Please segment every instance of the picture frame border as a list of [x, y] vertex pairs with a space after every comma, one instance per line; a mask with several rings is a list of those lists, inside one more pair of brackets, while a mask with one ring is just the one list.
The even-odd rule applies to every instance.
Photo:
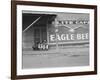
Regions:
[[[26, 1], [16, 1], [12, 0], [11, 3], [11, 78], [12, 80], [21, 79], [27, 79], [36, 78], [40, 78], [55, 77], [69, 76], [73, 76], [86, 75], [90, 75], [97, 74], [97, 6], [95, 5], [86, 5], [76, 4], [72, 4], [56, 3], [42, 2]], [[94, 9], [94, 71], [77, 72], [65, 73], [60, 73], [44, 74], [28, 75], [19, 75], [18, 77], [17, 72], [17, 25], [16, 20], [17, 22], [16, 18], [17, 19], [16, 15], [17, 9], [16, 10], [17, 5], [25, 5], [42, 6], [57, 7], [70, 8], [74, 8], [89, 9]]]

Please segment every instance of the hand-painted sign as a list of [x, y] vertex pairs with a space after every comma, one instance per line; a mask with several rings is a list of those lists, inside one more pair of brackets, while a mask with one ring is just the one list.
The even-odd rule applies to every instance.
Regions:
[[53, 25], [52, 25], [48, 28], [49, 30], [48, 29], [49, 33], [49, 43], [56, 43], [56, 39], [58, 42], [77, 42], [75, 43], [79, 42], [83, 41], [81, 42], [88, 41], [89, 41], [89, 24], [88, 23], [90, 22], [86, 21], [87, 22], [83, 21], [81, 24], [80, 22], [76, 24], [60, 24], [60, 23], [55, 26], [59, 26], [57, 27], [56, 27]]

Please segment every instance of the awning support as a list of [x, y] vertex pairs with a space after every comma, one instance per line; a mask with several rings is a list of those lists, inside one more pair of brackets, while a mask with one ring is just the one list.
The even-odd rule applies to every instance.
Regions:
[[23, 33], [24, 32], [27, 30], [34, 24], [41, 18], [41, 16], [34, 21], [25, 29], [24, 29]]

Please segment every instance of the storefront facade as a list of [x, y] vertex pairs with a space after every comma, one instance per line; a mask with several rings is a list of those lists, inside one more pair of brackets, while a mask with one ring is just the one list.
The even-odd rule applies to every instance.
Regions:
[[[34, 45], [36, 42], [40, 42], [39, 43], [44, 41], [45, 39], [47, 42], [47, 43], [50, 47], [50, 48], [52, 47], [74, 45], [74, 44], [76, 45], [83, 44], [81, 45], [88, 44], [89, 44], [89, 14], [75, 13], [53, 13], [51, 14], [23, 14], [23, 27], [24, 25], [23, 30], [23, 47], [26, 48], [31, 48], [33, 44]], [[29, 17], [30, 15], [30, 19]]]

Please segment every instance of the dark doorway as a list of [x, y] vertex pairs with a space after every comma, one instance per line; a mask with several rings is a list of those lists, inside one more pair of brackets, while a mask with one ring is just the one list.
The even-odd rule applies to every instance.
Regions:
[[47, 42], [47, 31], [46, 26], [44, 27], [38, 27], [34, 29], [34, 40], [35, 44], [37, 42], [43, 42], [45, 39]]

